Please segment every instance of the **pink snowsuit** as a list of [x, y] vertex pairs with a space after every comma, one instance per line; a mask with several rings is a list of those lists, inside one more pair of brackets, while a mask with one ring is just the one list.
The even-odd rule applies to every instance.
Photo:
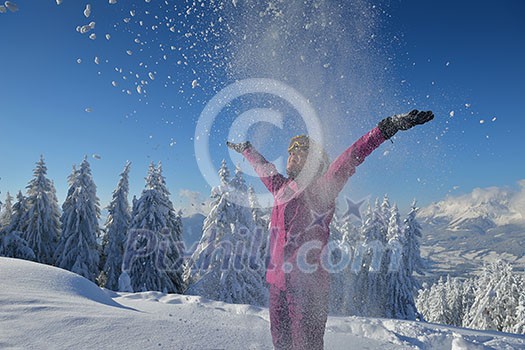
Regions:
[[292, 179], [287, 178], [277, 172], [276, 168], [251, 146], [242, 153], [249, 161], [265, 185], [275, 198], [271, 218], [270, 241], [270, 261], [265, 278], [270, 285], [270, 317], [273, 342], [276, 349], [299, 349], [303, 350], [323, 349], [323, 339], [328, 312], [329, 272], [322, 265], [322, 251], [328, 242], [329, 234], [329, 225], [335, 210], [335, 200], [350, 176], [355, 173], [355, 168], [375, 149], [386, 140], [377, 127], [363, 136], [333, 161], [326, 172], [310, 184], [302, 191], [298, 191], [298, 184]]

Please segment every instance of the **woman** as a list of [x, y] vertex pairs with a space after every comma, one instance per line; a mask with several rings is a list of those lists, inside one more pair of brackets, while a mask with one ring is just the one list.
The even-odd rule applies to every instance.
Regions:
[[374, 150], [400, 130], [406, 130], [416, 125], [426, 123], [434, 118], [432, 111], [422, 112], [414, 110], [408, 113], [397, 115], [383, 119], [377, 126], [359, 139], [330, 164], [326, 155], [321, 147], [304, 135], [292, 138], [288, 149], [289, 155], [286, 169], [288, 177], [279, 174], [275, 166], [268, 161], [252, 147], [249, 141], [235, 144], [227, 142], [228, 147], [242, 154], [248, 159], [263, 182], [274, 197], [274, 205], [272, 209], [270, 237], [270, 263], [267, 268], [266, 279], [270, 286], [270, 318], [273, 343], [276, 349], [323, 349], [323, 339], [328, 312], [329, 272], [321, 266], [322, 249], [327, 245], [329, 234], [329, 226], [335, 210], [336, 197], [356, 168]]

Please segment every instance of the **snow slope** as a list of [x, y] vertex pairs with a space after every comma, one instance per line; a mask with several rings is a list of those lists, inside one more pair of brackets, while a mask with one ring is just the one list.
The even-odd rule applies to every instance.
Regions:
[[[17, 259], [0, 258], [0, 349], [99, 349], [103, 348], [130, 349], [272, 349], [269, 330], [268, 309], [245, 305], [234, 305], [206, 300], [199, 297], [155, 292], [135, 293], [115, 293], [101, 289], [89, 281], [75, 274], [53, 267]], [[525, 349], [525, 336], [469, 330], [423, 323], [392, 320], [349, 317], [329, 317], [325, 339], [326, 349]]]

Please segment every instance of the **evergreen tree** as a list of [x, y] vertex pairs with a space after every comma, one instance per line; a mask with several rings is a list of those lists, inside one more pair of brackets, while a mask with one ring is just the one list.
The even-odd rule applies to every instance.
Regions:
[[470, 328], [508, 332], [512, 332], [517, 324], [521, 321], [514, 318], [519, 307], [519, 300], [523, 291], [519, 277], [513, 273], [512, 268], [508, 263], [500, 260], [486, 266], [478, 280], [475, 293], [476, 297], [464, 324]]
[[261, 207], [254, 189], [251, 185], [248, 188], [248, 195], [249, 205], [251, 209], [253, 221], [254, 221], [256, 226], [263, 229], [267, 232], [269, 225], [269, 219], [267, 214]]
[[68, 195], [63, 205], [63, 212], [61, 217], [62, 231], [57, 249], [55, 254], [57, 266], [66, 269], [83, 276], [94, 282], [99, 274], [99, 269], [98, 265], [100, 260], [97, 238], [99, 235], [99, 229], [98, 220], [100, 215], [99, 200], [96, 195], [96, 187], [91, 174], [90, 166], [85, 157], [78, 171], [75, 168], [70, 178], [71, 186], [68, 191]]
[[146, 186], [138, 200], [134, 199], [131, 225], [127, 240], [122, 270], [129, 275], [132, 289], [137, 292], [151, 290], [161, 291], [167, 293], [179, 293], [183, 290], [181, 269], [182, 253], [181, 245], [182, 239], [182, 224], [180, 216], [175, 213], [163, 175], [161, 164], [156, 167], [151, 162], [146, 180]]
[[25, 232], [27, 227], [27, 222], [26, 220], [28, 209], [27, 199], [20, 190], [17, 195], [17, 200], [13, 206], [13, 211], [9, 225], [5, 228], [6, 232], [12, 232], [14, 231], [19, 232], [21, 237], [25, 236]]
[[408, 253], [405, 248], [407, 247], [407, 241], [404, 233], [401, 229], [398, 210], [396, 204], [390, 208], [390, 217], [388, 225], [388, 236], [391, 237], [388, 243], [387, 254], [388, 258], [385, 262], [388, 266], [386, 271], [387, 277], [387, 284], [386, 288], [387, 294], [387, 301], [385, 307], [386, 317], [401, 319], [415, 320], [417, 314], [414, 296], [416, 290], [412, 276], [413, 271], [409, 269], [409, 267], [405, 265], [407, 260], [403, 257]]
[[12, 203], [13, 197], [11, 196], [9, 192], [7, 192], [5, 202], [2, 206], [0, 201], [0, 205], [2, 208], [2, 210], [0, 214], [0, 229], [4, 228], [8, 226], [11, 220], [11, 217], [13, 213]]
[[354, 268], [359, 264], [359, 271], [357, 276], [356, 299], [359, 315], [371, 317], [384, 317], [384, 306], [386, 302], [386, 289], [385, 291], [386, 278], [383, 266], [386, 241], [386, 228], [385, 223], [380, 214], [380, 207], [377, 199], [373, 208], [369, 205], [361, 230], [362, 242], [358, 245], [354, 254]]
[[187, 293], [200, 295], [211, 299], [234, 303], [245, 303], [259, 305], [265, 305], [267, 298], [267, 287], [264, 280], [264, 264], [260, 253], [261, 231], [255, 229], [252, 213], [248, 204], [247, 187], [243, 178], [240, 168], [236, 168], [236, 173], [231, 182], [229, 178], [229, 171], [224, 160], [218, 173], [222, 184], [212, 189], [211, 195], [213, 199], [212, 208], [204, 222], [203, 229], [203, 235], [191, 259], [186, 267], [185, 276], [188, 286]]
[[329, 311], [333, 314], [337, 314], [344, 315], [346, 312], [346, 301], [345, 299], [347, 295], [346, 289], [347, 281], [346, 282], [347, 272], [343, 269], [341, 269], [344, 259], [348, 257], [349, 251], [348, 252], [349, 247], [345, 244], [343, 233], [341, 229], [343, 225], [338, 215], [334, 215], [334, 217], [330, 224], [330, 235], [329, 239], [330, 257], [330, 266], [335, 270], [330, 272], [330, 284]]
[[0, 231], [0, 256], [14, 258], [29, 260], [35, 261], [35, 254], [24, 239], [20, 237], [19, 233], [16, 231], [7, 232], [5, 231]]
[[447, 320], [447, 307], [448, 307], [446, 294], [446, 290], [445, 283], [441, 276], [437, 284], [433, 285], [429, 294], [429, 299], [427, 309], [427, 314], [424, 315], [425, 319], [430, 322], [446, 324]]
[[[409, 246], [404, 227], [419, 227], [414, 215], [409, 220], [401, 225], [397, 205], [390, 205], [388, 198], [385, 194], [381, 206], [377, 198], [373, 207], [369, 205], [359, 230], [350, 222], [349, 218], [343, 218], [342, 223], [336, 223], [335, 227], [342, 231], [340, 253], [345, 254], [344, 249], [348, 250], [351, 262], [349, 266], [343, 273], [342, 282], [336, 283], [341, 288], [343, 297], [339, 310], [343, 313], [371, 317], [383, 317], [412, 320], [418, 318], [418, 314], [414, 296], [418, 286], [410, 264], [413, 259], [405, 255], [410, 254], [420, 255], [418, 242]], [[419, 238], [416, 231], [414, 240]], [[418, 248], [411, 253], [410, 248]], [[388, 215], [384, 214], [388, 209]]]
[[[360, 241], [360, 234], [359, 230], [352, 221], [350, 215], [346, 215], [340, 219], [337, 217], [335, 223], [337, 228], [341, 234], [341, 241], [340, 246], [342, 255], [346, 254], [348, 259], [349, 259], [348, 264], [342, 272], [341, 281], [338, 283], [342, 284], [341, 291], [341, 303], [339, 306], [340, 313], [346, 315], [358, 315], [358, 298], [358, 293], [357, 282], [361, 266], [353, 265], [353, 262], [361, 263], [360, 258], [361, 257], [359, 247], [361, 246]], [[332, 309], [336, 308], [335, 304]], [[355, 260], [351, 261], [353, 257]]]
[[[380, 206], [379, 212], [379, 216], [381, 217], [384, 222], [384, 226], [387, 227], [390, 219], [391, 211], [391, 206], [387, 194], [385, 194], [383, 198], [383, 200]], [[386, 240], [387, 242], [389, 238], [387, 234]]]
[[524, 312], [523, 303], [525, 296], [523, 289], [523, 280], [520, 275], [513, 273], [511, 266], [507, 262], [498, 261], [485, 266], [480, 276], [463, 281], [458, 278], [447, 277], [445, 282], [441, 277], [438, 282], [430, 287], [426, 286], [419, 293], [417, 304], [419, 310], [427, 321], [471, 328], [508, 332], [523, 333], [523, 319]]
[[520, 291], [521, 290], [522, 291], [518, 299], [518, 304], [516, 308], [515, 318], [517, 322], [516, 322], [512, 328], [512, 332], [515, 333], [521, 334], [525, 334], [525, 282], [522, 278], [521, 283]]
[[119, 290], [118, 280], [121, 272], [124, 250], [127, 234], [130, 224], [131, 216], [128, 199], [129, 187], [129, 173], [131, 164], [127, 162], [121, 175], [116, 189], [113, 192], [112, 199], [107, 209], [109, 214], [105, 225], [106, 229], [106, 243], [104, 247], [104, 253], [106, 260], [103, 269], [106, 282], [105, 287], [112, 290]]
[[411, 284], [415, 287], [419, 288], [417, 280], [413, 273], [424, 274], [425, 265], [421, 257], [419, 240], [422, 236], [422, 230], [420, 225], [416, 218], [417, 212], [419, 209], [416, 204], [416, 200], [414, 200], [409, 213], [403, 223], [403, 232], [406, 239], [406, 245], [404, 249], [404, 266], [408, 269], [408, 273], [412, 279]]
[[28, 211], [26, 198], [23, 196], [20, 190], [17, 195], [17, 202], [13, 205], [13, 209], [10, 222], [7, 226], [0, 230], [0, 256], [30, 260], [35, 260], [35, 254], [23, 238], [25, 229], [27, 225], [25, 219]]
[[51, 265], [54, 264], [54, 256], [60, 233], [60, 214], [56, 195], [56, 191], [52, 181], [46, 178], [47, 169], [42, 155], [34, 171], [34, 177], [29, 183], [27, 187], [27, 196], [28, 210], [26, 218], [26, 222], [27, 226], [24, 237], [35, 254], [37, 262]]

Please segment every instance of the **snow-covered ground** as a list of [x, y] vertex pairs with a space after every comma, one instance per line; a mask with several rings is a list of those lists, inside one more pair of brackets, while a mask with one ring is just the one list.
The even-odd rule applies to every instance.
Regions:
[[[116, 293], [104, 290], [80, 276], [54, 267], [16, 259], [0, 258], [0, 349], [103, 349], [272, 349], [269, 328], [268, 309], [245, 305], [235, 305], [206, 300], [199, 297], [155, 292], [135, 293]], [[525, 349], [525, 336], [491, 332], [476, 331], [417, 322], [353, 317], [329, 317], [325, 339], [326, 349]]]

